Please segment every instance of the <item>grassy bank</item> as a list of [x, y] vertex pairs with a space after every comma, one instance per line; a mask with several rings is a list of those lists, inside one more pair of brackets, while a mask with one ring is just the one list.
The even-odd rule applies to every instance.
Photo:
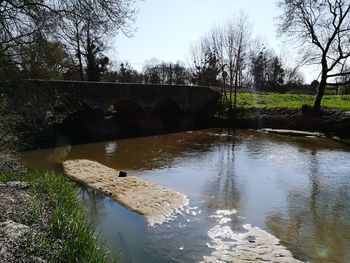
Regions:
[[[241, 92], [237, 92], [237, 107], [250, 108], [300, 108], [303, 104], [312, 105], [315, 97], [313, 95], [295, 94], [289, 94], [267, 93], [257, 93]], [[322, 101], [322, 106], [325, 107], [339, 109], [350, 109], [350, 97], [343, 96], [339, 95], [325, 95]], [[229, 99], [229, 95], [227, 95], [227, 99]]]
[[[74, 186], [65, 176], [53, 173], [40, 174], [30, 175], [31, 181], [31, 192], [33, 201], [35, 205], [31, 206], [29, 214], [34, 217], [34, 221], [41, 221], [43, 217], [48, 216], [41, 213], [49, 213], [48, 220], [48, 226], [45, 235], [42, 235], [38, 243], [35, 247], [34, 254], [40, 252], [48, 262], [117, 262], [118, 260], [109, 260], [108, 254], [104, 248], [99, 244], [97, 239], [94, 235], [94, 229], [92, 225], [87, 222], [82, 205], [77, 198]], [[10, 178], [3, 175], [0, 179], [8, 181]]]

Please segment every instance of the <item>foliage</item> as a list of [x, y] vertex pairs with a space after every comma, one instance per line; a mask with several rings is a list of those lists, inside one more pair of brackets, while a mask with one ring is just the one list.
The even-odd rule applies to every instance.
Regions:
[[272, 88], [277, 88], [281, 86], [284, 82], [285, 70], [280, 59], [275, 55], [271, 52], [263, 50], [256, 55], [252, 55], [251, 64], [251, 73], [253, 77], [255, 89], [260, 90], [268, 90]]
[[102, 76], [107, 70], [107, 66], [109, 63], [109, 58], [101, 53], [101, 49], [102, 43], [99, 43], [101, 42], [94, 40], [96, 41], [89, 40], [87, 44], [87, 46], [86, 53], [83, 53], [86, 59], [86, 70], [87, 80], [92, 81], [100, 81]]
[[206, 53], [203, 61], [199, 62], [195, 62], [196, 67], [194, 72], [192, 82], [198, 85], [213, 86], [217, 86], [219, 85], [218, 76], [221, 71], [221, 69], [219, 65], [219, 61], [216, 55], [215, 54], [210, 52], [211, 53]]
[[123, 63], [120, 64], [119, 73], [118, 71], [117, 76], [114, 80], [123, 83], [143, 83], [143, 74], [140, 74], [135, 70], [126, 62], [125, 64]]
[[27, 45], [19, 47], [19, 62], [21, 66], [21, 77], [27, 79], [61, 79], [63, 75], [69, 68], [68, 56], [64, 48], [59, 42], [55, 41], [49, 41], [42, 33], [38, 32], [31, 36], [32, 41]]

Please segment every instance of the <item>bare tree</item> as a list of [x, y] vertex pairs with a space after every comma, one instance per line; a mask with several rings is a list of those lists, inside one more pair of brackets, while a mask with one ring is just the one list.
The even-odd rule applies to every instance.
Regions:
[[226, 26], [224, 30], [224, 40], [225, 56], [226, 64], [228, 67], [229, 73], [228, 71], [230, 90], [230, 98], [229, 109], [232, 110], [232, 93], [234, 90], [234, 95], [233, 108], [236, 109], [237, 99], [237, 88], [242, 85], [243, 71], [247, 65], [248, 55], [248, 51], [250, 43], [251, 37], [251, 26], [248, 19], [247, 15], [246, 16], [243, 12], [238, 18], [234, 17], [226, 23]]
[[[290, 38], [294, 38], [301, 44], [300, 49], [303, 53], [305, 59], [305, 63], [320, 65], [321, 69], [320, 80], [316, 97], [314, 103], [314, 110], [317, 111], [321, 108], [321, 102], [325, 89], [326, 85], [338, 85], [333, 81], [339, 77], [348, 76], [350, 72], [346, 70], [350, 53], [350, 0], [279, 0], [279, 7], [283, 12], [280, 17], [279, 29], [282, 34], [286, 34]], [[350, 81], [346, 81], [342, 83], [350, 83]]]
[[5, 0], [0, 2], [0, 51], [3, 52], [22, 44], [30, 42], [29, 36], [41, 30], [51, 24], [53, 16], [63, 13], [58, 2], [56, 1], [47, 1], [29, 0], [25, 1], [17, 0]]
[[[232, 108], [236, 108], [237, 102], [237, 90], [240, 85], [241, 87], [244, 77], [244, 71], [248, 62], [248, 59], [251, 36], [251, 26], [248, 17], [243, 13], [237, 17], [233, 17], [225, 22], [222, 26], [214, 27], [209, 33], [202, 37], [197, 45], [192, 47], [192, 56], [194, 63], [194, 75], [197, 82], [206, 83], [200, 78], [205, 78], [207, 74], [205, 73], [217, 73], [216, 77], [220, 72], [222, 79], [216, 83], [222, 83], [222, 92], [224, 97], [227, 101], [225, 84], [228, 77], [229, 97], [227, 102], [230, 114], [232, 112]], [[215, 68], [213, 61], [215, 57]], [[213, 65], [208, 68], [209, 64]], [[210, 60], [212, 63], [208, 64]], [[211, 68], [213, 70], [208, 71]]]

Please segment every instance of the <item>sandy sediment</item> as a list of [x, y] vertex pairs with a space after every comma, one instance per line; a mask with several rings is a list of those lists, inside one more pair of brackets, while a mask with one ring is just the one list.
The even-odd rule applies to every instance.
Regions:
[[90, 187], [108, 195], [116, 201], [130, 210], [144, 216], [150, 226], [168, 221], [175, 217], [178, 212], [189, 202], [186, 196], [172, 190], [144, 180], [134, 176], [118, 177], [119, 172], [97, 162], [89, 160], [69, 160], [62, 163], [65, 173], [70, 177]]

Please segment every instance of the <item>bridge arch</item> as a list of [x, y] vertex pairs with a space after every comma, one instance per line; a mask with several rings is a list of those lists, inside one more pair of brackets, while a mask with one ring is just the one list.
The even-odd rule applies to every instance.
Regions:
[[112, 104], [114, 109], [113, 118], [113, 122], [117, 124], [121, 133], [129, 134], [132, 133], [138, 133], [140, 130], [140, 121], [145, 117], [145, 112], [143, 108], [136, 102], [132, 100], [126, 99], [122, 99]]
[[174, 100], [170, 99], [164, 99], [160, 101], [154, 106], [152, 113], [152, 117], [159, 119], [162, 121], [164, 129], [169, 130], [178, 129], [180, 126], [180, 120], [182, 116], [182, 112], [178, 104]]

